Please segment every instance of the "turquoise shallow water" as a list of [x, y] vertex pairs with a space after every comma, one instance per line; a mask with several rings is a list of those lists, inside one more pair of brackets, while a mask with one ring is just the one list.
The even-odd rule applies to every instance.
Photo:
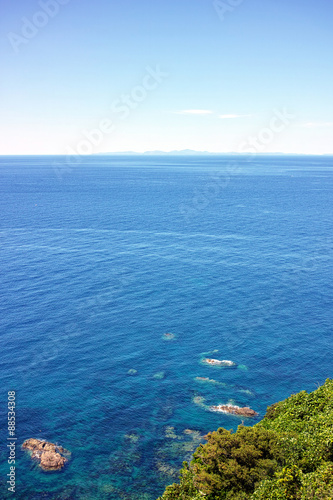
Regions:
[[[86, 158], [80, 165], [58, 172], [65, 159], [48, 157], [1, 157], [0, 164], [1, 277], [0, 322], [1, 441], [5, 446], [7, 390], [17, 390], [17, 499], [156, 499], [167, 484], [175, 480], [183, 459], [189, 459], [204, 434], [221, 426], [234, 429], [241, 421], [237, 417], [209, 412], [209, 405], [230, 402], [250, 406], [260, 413], [258, 418], [245, 422], [250, 425], [264, 416], [266, 406], [302, 389], [312, 390], [332, 374], [332, 174], [333, 160], [329, 157], [262, 157], [250, 160], [236, 157]], [[67, 468], [58, 473], [43, 473], [18, 447], [28, 437], [40, 437], [63, 445], [73, 453]], [[235, 368], [208, 367], [200, 363], [203, 355], [235, 361]], [[1, 498], [6, 498], [7, 449], [1, 446]], [[207, 377], [220, 383], [199, 382], [195, 377]], [[164, 338], [166, 332], [176, 335], [171, 341]]]

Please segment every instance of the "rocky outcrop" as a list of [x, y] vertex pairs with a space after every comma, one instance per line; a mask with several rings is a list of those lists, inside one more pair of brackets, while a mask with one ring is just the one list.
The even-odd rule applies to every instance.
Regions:
[[176, 336], [175, 334], [171, 333], [164, 333], [162, 337], [165, 340], [174, 340]]
[[259, 414], [249, 407], [240, 407], [233, 405], [218, 405], [216, 406], [212, 406], [208, 409], [212, 410], [210, 411], [227, 413], [235, 415], [249, 417], [253, 417], [258, 415]]
[[69, 460], [63, 455], [70, 455], [70, 452], [62, 447], [49, 442], [37, 439], [32, 438], [25, 441], [22, 446], [22, 449], [27, 450], [31, 452], [31, 458], [37, 460], [40, 464], [41, 468], [46, 471], [51, 471], [58, 470], [62, 469], [65, 464]]
[[237, 365], [232, 361], [228, 360], [220, 360], [208, 358], [204, 358], [202, 361], [207, 364], [217, 366], [233, 366]]

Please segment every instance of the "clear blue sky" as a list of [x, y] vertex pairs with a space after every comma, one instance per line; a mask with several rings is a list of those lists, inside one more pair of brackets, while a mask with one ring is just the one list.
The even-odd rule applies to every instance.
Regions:
[[[304, 153], [333, 153], [333, 29], [333, 1], [322, 0], [226, 0], [229, 9], [223, 17], [221, 6], [218, 14], [212, 0], [52, 0], [55, 15], [46, 14], [41, 7], [43, 0], [0, 0], [1, 16], [0, 24], [1, 94], [0, 115], [1, 133], [0, 154], [57, 154], [86, 149], [82, 144], [88, 134], [92, 152], [136, 150], [154, 150], [192, 149], [227, 152], [247, 149], [249, 137], [256, 138], [256, 150]], [[278, 130], [269, 131], [277, 109], [294, 116]], [[164, 75], [154, 80], [148, 73], [158, 66]], [[103, 121], [105, 130], [90, 135]], [[26, 19], [38, 26], [27, 31]]]

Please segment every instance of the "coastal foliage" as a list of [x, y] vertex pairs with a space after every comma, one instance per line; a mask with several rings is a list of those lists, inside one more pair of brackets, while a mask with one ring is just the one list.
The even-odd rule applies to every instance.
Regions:
[[327, 381], [311, 394], [303, 391], [269, 407], [263, 420], [252, 427], [239, 426], [236, 432], [228, 431], [222, 428], [208, 434], [208, 442], [197, 449], [189, 466], [185, 461], [180, 474], [180, 482], [167, 487], [164, 494], [157, 500], [197, 500], [205, 498], [207, 500], [249, 500], [309, 500], [333, 500], [333, 379]]

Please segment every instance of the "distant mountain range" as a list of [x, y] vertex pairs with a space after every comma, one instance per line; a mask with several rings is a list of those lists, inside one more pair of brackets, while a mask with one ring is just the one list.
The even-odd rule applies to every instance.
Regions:
[[[226, 155], [224, 156], [233, 155], [248, 155], [252, 153], [242, 153], [234, 152], [222, 153], [203, 151], [198, 151], [187, 149], [183, 150], [165, 151], [154, 150], [156, 151], [147, 151], [142, 153], [130, 151], [122, 152], [113, 152], [97, 153], [98, 155], [102, 155], [106, 156], [111, 155], [121, 155], [128, 156], [132, 155], [159, 156], [189, 156], [218, 155]], [[277, 155], [283, 155], [285, 154], [280, 152], [272, 153], [260, 153], [259, 151], [258, 155], [274, 156]]]
[[167, 151], [169, 152], [157, 150], [153, 151], [139, 152], [128, 151], [124, 152], [115, 152], [97, 153], [100, 155], [157, 155], [161, 156], [170, 155], [178, 156], [181, 155], [185, 156], [192, 155], [204, 155], [219, 154], [217, 153], [211, 153], [207, 151], [196, 151], [188, 149], [184, 150]]

